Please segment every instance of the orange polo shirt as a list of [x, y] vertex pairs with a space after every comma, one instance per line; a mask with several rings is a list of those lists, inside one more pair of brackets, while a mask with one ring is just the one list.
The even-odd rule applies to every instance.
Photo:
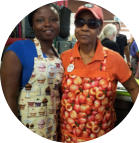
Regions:
[[[93, 75], [92, 71], [100, 71], [100, 65], [104, 59], [104, 54], [103, 50], [105, 50], [107, 54], [106, 71], [106, 72], [110, 73], [113, 79], [121, 82], [122, 83], [128, 80], [131, 75], [131, 71], [128, 66], [127, 64], [122, 57], [118, 53], [111, 50], [105, 47], [103, 47], [99, 39], [97, 42], [97, 46], [95, 54], [92, 59], [92, 61], [88, 64], [84, 64], [82, 60], [78, 49], [79, 47], [79, 43], [77, 42], [73, 48], [62, 53], [61, 56], [62, 61], [65, 72], [66, 74], [67, 72], [67, 67], [69, 66], [70, 62], [70, 58], [73, 57], [74, 61], [74, 69], [77, 69], [80, 74], [80, 75], [85, 73], [86, 71], [86, 75]], [[72, 75], [72, 72], [71, 73]]]

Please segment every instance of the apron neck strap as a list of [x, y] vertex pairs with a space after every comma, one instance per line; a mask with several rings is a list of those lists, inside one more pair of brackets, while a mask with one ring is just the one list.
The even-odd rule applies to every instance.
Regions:
[[100, 71], [106, 71], [106, 66], [107, 58], [107, 54], [106, 50], [103, 50], [104, 56], [104, 60], [101, 62], [100, 67]]
[[36, 37], [33, 39], [36, 47], [38, 57], [44, 58], [43, 57], [43, 52], [42, 54], [41, 46], [39, 41]]

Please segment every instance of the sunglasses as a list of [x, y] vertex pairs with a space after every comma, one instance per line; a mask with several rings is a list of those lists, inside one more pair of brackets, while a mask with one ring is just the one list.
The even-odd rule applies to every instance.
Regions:
[[102, 23], [102, 21], [101, 20], [93, 19], [88, 19], [86, 22], [84, 19], [80, 18], [78, 19], [76, 19], [75, 22], [74, 22], [76, 27], [81, 27], [85, 25], [86, 24], [89, 28], [94, 29], [98, 28]]

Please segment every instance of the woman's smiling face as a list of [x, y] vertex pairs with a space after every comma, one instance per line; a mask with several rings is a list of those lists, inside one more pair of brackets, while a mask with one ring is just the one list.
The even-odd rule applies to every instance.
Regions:
[[59, 31], [59, 16], [57, 11], [52, 7], [45, 5], [47, 6], [44, 6], [38, 9], [35, 13], [33, 17], [33, 30], [35, 34], [36, 37], [41, 40], [50, 40], [50, 41], [52, 40], [58, 35]]

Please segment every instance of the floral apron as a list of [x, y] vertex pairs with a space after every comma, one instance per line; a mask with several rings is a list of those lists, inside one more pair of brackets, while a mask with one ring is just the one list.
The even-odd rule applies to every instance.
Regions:
[[[112, 75], [106, 71], [107, 54], [105, 50], [104, 52], [104, 59], [101, 63], [100, 66], [100, 70], [95, 72], [90, 70], [88, 74], [88, 77], [84, 77], [79, 74], [80, 72], [74, 66], [74, 60], [72, 56], [70, 59], [70, 63], [65, 72], [65, 74], [62, 83], [62, 87], [63, 93], [61, 103], [61, 110], [60, 114], [61, 120], [61, 124], [62, 142], [73, 143], [81, 142], [86, 141], [97, 138], [97, 137], [101, 136], [109, 131], [114, 127], [114, 123], [116, 119], [115, 111], [114, 110], [113, 105], [115, 98], [116, 83], [112, 77]], [[82, 73], [86, 72], [85, 69], [82, 69]], [[91, 74], [92, 71], [92, 74], [90, 78], [89, 75]]]
[[50, 58], [44, 58], [43, 55], [39, 41], [35, 38], [34, 41], [36, 48], [38, 56], [34, 58], [34, 69], [32, 73], [32, 75], [29, 81], [26, 85], [21, 91], [21, 93], [19, 99], [19, 108], [21, 119], [21, 121], [25, 126], [41, 136], [52, 140], [57, 140], [57, 135], [58, 113], [60, 106], [60, 95], [59, 90], [61, 83], [63, 72], [63, 67], [62, 67], [60, 59], [58, 57]]

